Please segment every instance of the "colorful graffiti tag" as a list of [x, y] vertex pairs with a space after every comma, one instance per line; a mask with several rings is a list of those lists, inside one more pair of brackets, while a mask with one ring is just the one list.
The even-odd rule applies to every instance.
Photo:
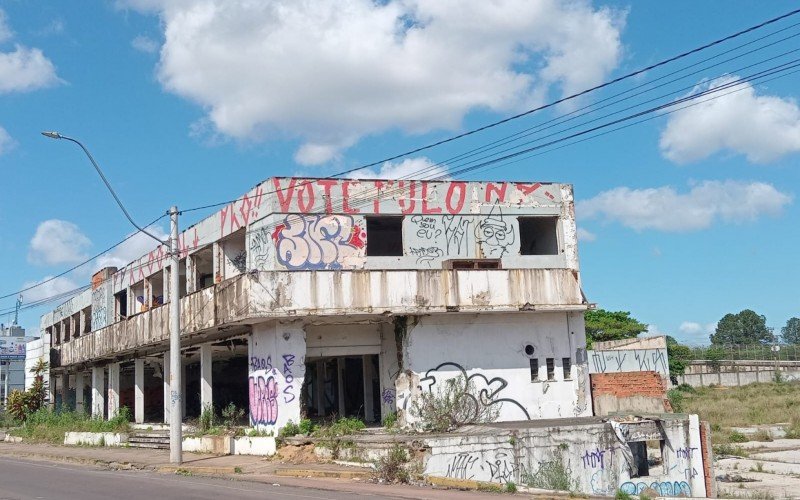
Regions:
[[291, 270], [315, 270], [357, 268], [363, 263], [365, 257], [366, 231], [354, 221], [353, 217], [338, 215], [293, 215], [286, 216], [282, 223], [277, 225], [272, 235], [277, 251], [278, 262]]
[[691, 489], [689, 485], [686, 481], [673, 481], [653, 482], [649, 484], [642, 482], [634, 483], [629, 481], [620, 485], [620, 490], [625, 493], [633, 495], [637, 495], [643, 492], [647, 489], [652, 489], [660, 495], [671, 497], [681, 495], [691, 496]]
[[251, 375], [249, 379], [249, 390], [250, 412], [251, 425], [274, 425], [278, 417], [278, 390], [277, 383], [272, 376], [265, 377], [260, 375]]

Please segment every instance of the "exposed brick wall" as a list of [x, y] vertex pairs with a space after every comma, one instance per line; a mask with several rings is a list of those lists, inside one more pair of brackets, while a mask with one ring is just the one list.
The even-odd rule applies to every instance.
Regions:
[[711, 447], [710, 434], [710, 427], [708, 422], [700, 421], [700, 436], [703, 465], [703, 470], [705, 482], [707, 498], [716, 498], [717, 496], [715, 479], [713, 473], [712, 467], [713, 461], [713, 451]]
[[610, 395], [620, 399], [629, 398], [638, 396], [663, 399], [664, 410], [672, 412], [672, 409], [666, 396], [667, 387], [666, 382], [657, 371], [642, 371], [640, 372], [628, 372], [597, 374], [590, 374], [592, 394], [594, 398], [605, 395]]

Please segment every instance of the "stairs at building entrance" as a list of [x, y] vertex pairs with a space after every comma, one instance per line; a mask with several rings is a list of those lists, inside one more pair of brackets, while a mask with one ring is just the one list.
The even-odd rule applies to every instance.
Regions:
[[164, 449], [169, 449], [169, 429], [164, 430], [134, 430], [130, 433], [128, 443], [130, 447], [139, 448]]

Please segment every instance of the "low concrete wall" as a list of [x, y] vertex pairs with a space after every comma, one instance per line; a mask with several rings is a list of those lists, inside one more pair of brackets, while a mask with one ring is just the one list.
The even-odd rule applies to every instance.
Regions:
[[64, 445], [78, 445], [101, 446], [121, 446], [128, 443], [129, 434], [123, 433], [99, 432], [65, 432]]
[[[714, 385], [731, 387], [736, 386], [742, 386], [754, 383], [760, 383], [771, 382], [775, 380], [775, 370], [763, 367], [757, 370], [740, 370], [730, 366], [721, 366], [719, 371], [688, 373], [677, 377], [678, 384], [687, 384], [694, 387], [698, 387]], [[800, 370], [794, 369], [779, 369], [781, 380], [800, 380]]]
[[210, 453], [224, 455], [232, 454], [234, 447], [233, 443], [234, 439], [232, 436], [202, 436], [200, 437], [188, 437], [183, 439], [183, 451], [189, 452], [206, 453]]
[[234, 439], [233, 448], [233, 453], [236, 455], [247, 455], [270, 456], [274, 455], [277, 449], [275, 437], [246, 437], [238, 437]]

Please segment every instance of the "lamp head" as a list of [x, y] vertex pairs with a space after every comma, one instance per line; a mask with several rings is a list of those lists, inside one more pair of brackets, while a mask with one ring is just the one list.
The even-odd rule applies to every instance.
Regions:
[[41, 134], [47, 137], [54, 139], [61, 139], [62, 137], [63, 136], [59, 133], [54, 131], [45, 131], [41, 132]]

